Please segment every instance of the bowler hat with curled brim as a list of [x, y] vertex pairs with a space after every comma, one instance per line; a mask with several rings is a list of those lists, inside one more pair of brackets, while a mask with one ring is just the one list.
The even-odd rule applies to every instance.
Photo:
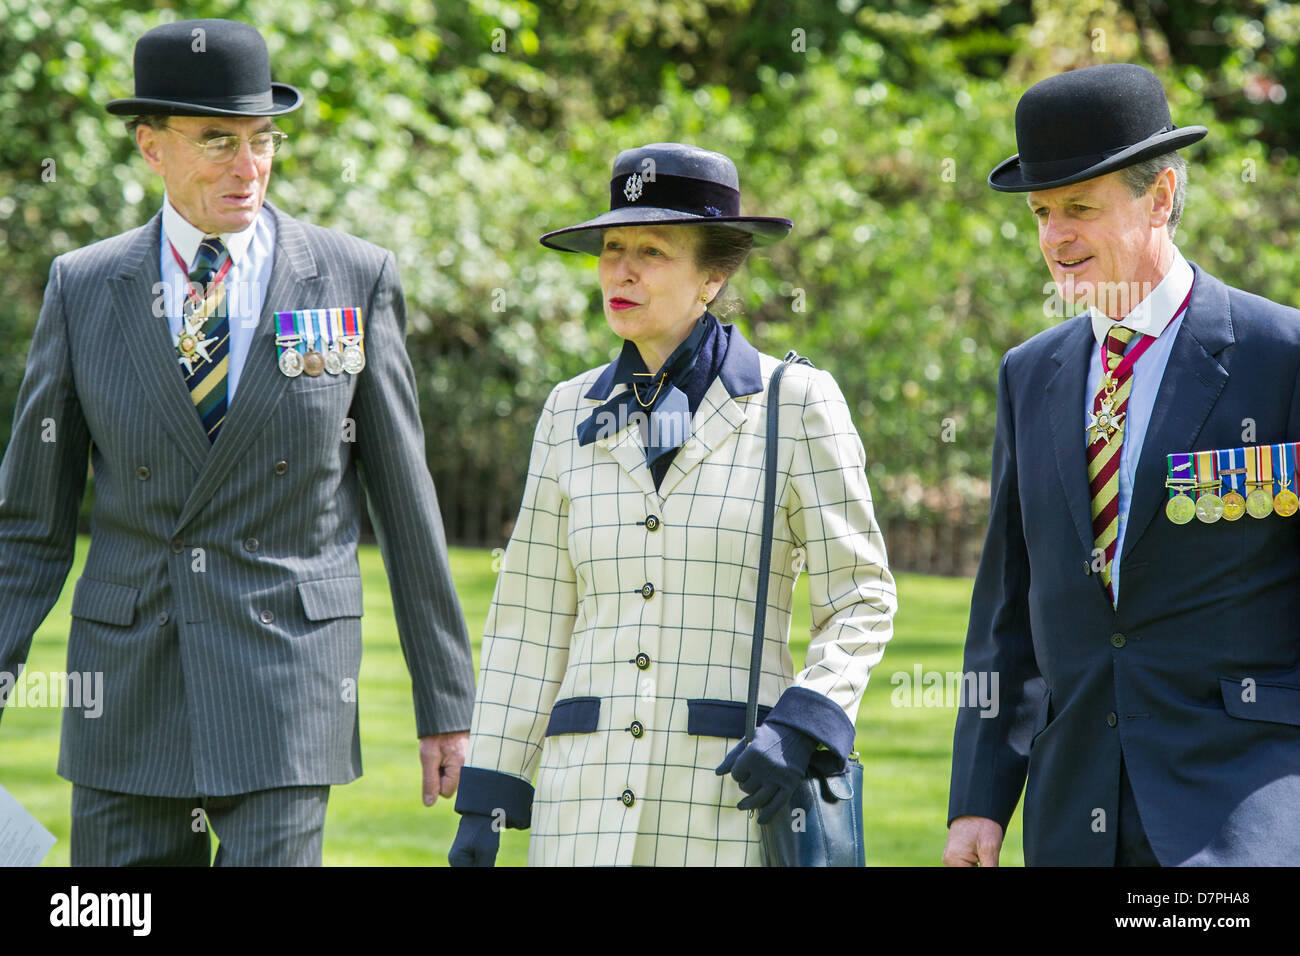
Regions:
[[134, 53], [135, 97], [112, 100], [105, 107], [113, 114], [205, 116], [271, 116], [290, 112], [301, 106], [302, 94], [294, 86], [272, 82], [267, 47], [258, 30], [244, 23], [221, 19], [202, 19], [174, 22], [151, 29], [138, 39]]
[[793, 224], [789, 219], [740, 215], [741, 197], [736, 166], [727, 156], [686, 144], [658, 143], [621, 151], [614, 161], [611, 183], [609, 211], [583, 223], [547, 233], [539, 239], [543, 245], [555, 249], [600, 255], [603, 230], [611, 227], [677, 225], [719, 225], [751, 234], [756, 244], [774, 243], [787, 235]]
[[1027, 90], [1018, 103], [1016, 113], [1016, 137], [1019, 153], [1000, 163], [987, 178], [991, 188], [1006, 192], [1023, 192], [1054, 188], [1098, 177], [1195, 143], [1208, 133], [1203, 126], [1176, 127], [1172, 122], [1164, 89], [1153, 72], [1133, 64], [1109, 64], [1078, 69], [1044, 79]]

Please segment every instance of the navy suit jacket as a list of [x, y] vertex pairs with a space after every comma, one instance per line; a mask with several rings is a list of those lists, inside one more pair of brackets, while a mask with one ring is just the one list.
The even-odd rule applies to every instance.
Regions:
[[998, 709], [961, 706], [956, 723], [949, 819], [968, 814], [990, 817], [1006, 828], [1024, 787], [1024, 855], [1029, 865], [1111, 865], [1115, 862], [1120, 762], [1123, 757], [1151, 848], [1162, 864], [1297, 864], [1300, 856], [1300, 516], [1175, 525], [1163, 515], [1167, 453], [1300, 441], [1300, 312], [1225, 285], [1195, 266], [1195, 286], [1165, 371], [1137, 467], [1123, 552], [1118, 607], [1112, 607], [1099, 575], [1091, 572], [1092, 534], [1082, 415], [1088, 362], [1096, 345], [1086, 313], [1043, 332], [1007, 353], [1001, 365], [988, 534], [975, 584], [965, 652], [965, 671], [998, 673]]

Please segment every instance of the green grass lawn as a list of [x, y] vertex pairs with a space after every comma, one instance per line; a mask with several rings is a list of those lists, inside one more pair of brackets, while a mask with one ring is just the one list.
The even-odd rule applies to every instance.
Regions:
[[[900, 606], [895, 635], [866, 692], [857, 722], [857, 744], [866, 775], [865, 813], [869, 865], [938, 865], [944, 840], [954, 709], [946, 707], [896, 707], [891, 704], [891, 675], [898, 672], [959, 670], [971, 588], [970, 580], [899, 575]], [[361, 567], [365, 585], [364, 650], [359, 692], [364, 775], [352, 784], [332, 789], [323, 855], [326, 865], [443, 865], [458, 822], [451, 800], [442, 799], [431, 809], [420, 801], [420, 771], [409, 680], [398, 644], [386, 577], [377, 548], [361, 549]], [[70, 784], [56, 775], [60, 712], [53, 708], [11, 708], [0, 725], [0, 782], [59, 839], [45, 865], [68, 865]], [[495, 581], [490, 551], [453, 548], [452, 569], [474, 643], [475, 659]], [[77, 562], [57, 605], [35, 637], [27, 667], [35, 671], [63, 671], [73, 582], [79, 576], [87, 539], [79, 541]], [[809, 618], [805, 575], [797, 588], [793, 627], [796, 663], [806, 651]], [[527, 831], [505, 831], [498, 863], [523, 865], [527, 851]], [[1023, 865], [1018, 816], [1006, 839], [1002, 861], [1006, 865]]]

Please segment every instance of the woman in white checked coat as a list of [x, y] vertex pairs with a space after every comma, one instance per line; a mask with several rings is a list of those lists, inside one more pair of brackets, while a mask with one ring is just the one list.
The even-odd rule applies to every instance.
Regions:
[[[778, 498], [756, 737], [741, 748], [759, 561], [768, 380], [778, 360], [757, 352], [734, 326], [722, 326], [706, 309], [755, 242], [776, 241], [791, 228], [789, 220], [741, 216], [736, 168], [726, 156], [679, 144], [655, 144], [619, 153], [614, 165], [610, 213], [542, 237], [548, 247], [597, 255], [607, 321], [625, 343], [619, 359], [554, 387], [537, 425], [521, 511], [504, 558], [486, 627], [471, 741], [456, 803], [463, 820], [450, 856], [452, 864], [492, 864], [502, 826], [531, 827], [531, 865], [758, 865], [761, 861], [758, 821], [779, 812], [819, 746], [844, 759], [852, 749], [856, 713], [870, 673], [891, 635], [896, 596], [866, 479], [864, 450], [843, 397], [829, 373], [791, 364], [781, 383]], [[797, 669], [788, 643], [794, 579], [807, 566], [814, 623], [807, 660]]]

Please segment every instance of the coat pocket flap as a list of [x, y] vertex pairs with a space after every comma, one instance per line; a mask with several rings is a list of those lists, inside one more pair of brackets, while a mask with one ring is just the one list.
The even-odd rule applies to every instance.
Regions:
[[117, 626], [129, 626], [133, 622], [139, 595], [137, 588], [82, 577], [77, 582], [71, 607], [71, 616]]
[[553, 705], [545, 736], [552, 736], [566, 734], [592, 733], [596, 731], [600, 712], [600, 699], [596, 697], [579, 697], [556, 701]]
[[[713, 699], [691, 699], [687, 701], [688, 711], [687, 734], [740, 739], [745, 736], [745, 725], [746, 703]], [[770, 706], [759, 705], [757, 723], [761, 724], [771, 710]]]
[[322, 621], [344, 617], [361, 617], [363, 613], [363, 602], [362, 583], [360, 577], [348, 577], [300, 582], [297, 586], [306, 617], [312, 621]]
[[1245, 683], [1240, 679], [1219, 678], [1225, 708], [1228, 714], [1236, 718], [1296, 725], [1300, 726], [1300, 686], [1256, 681]]

